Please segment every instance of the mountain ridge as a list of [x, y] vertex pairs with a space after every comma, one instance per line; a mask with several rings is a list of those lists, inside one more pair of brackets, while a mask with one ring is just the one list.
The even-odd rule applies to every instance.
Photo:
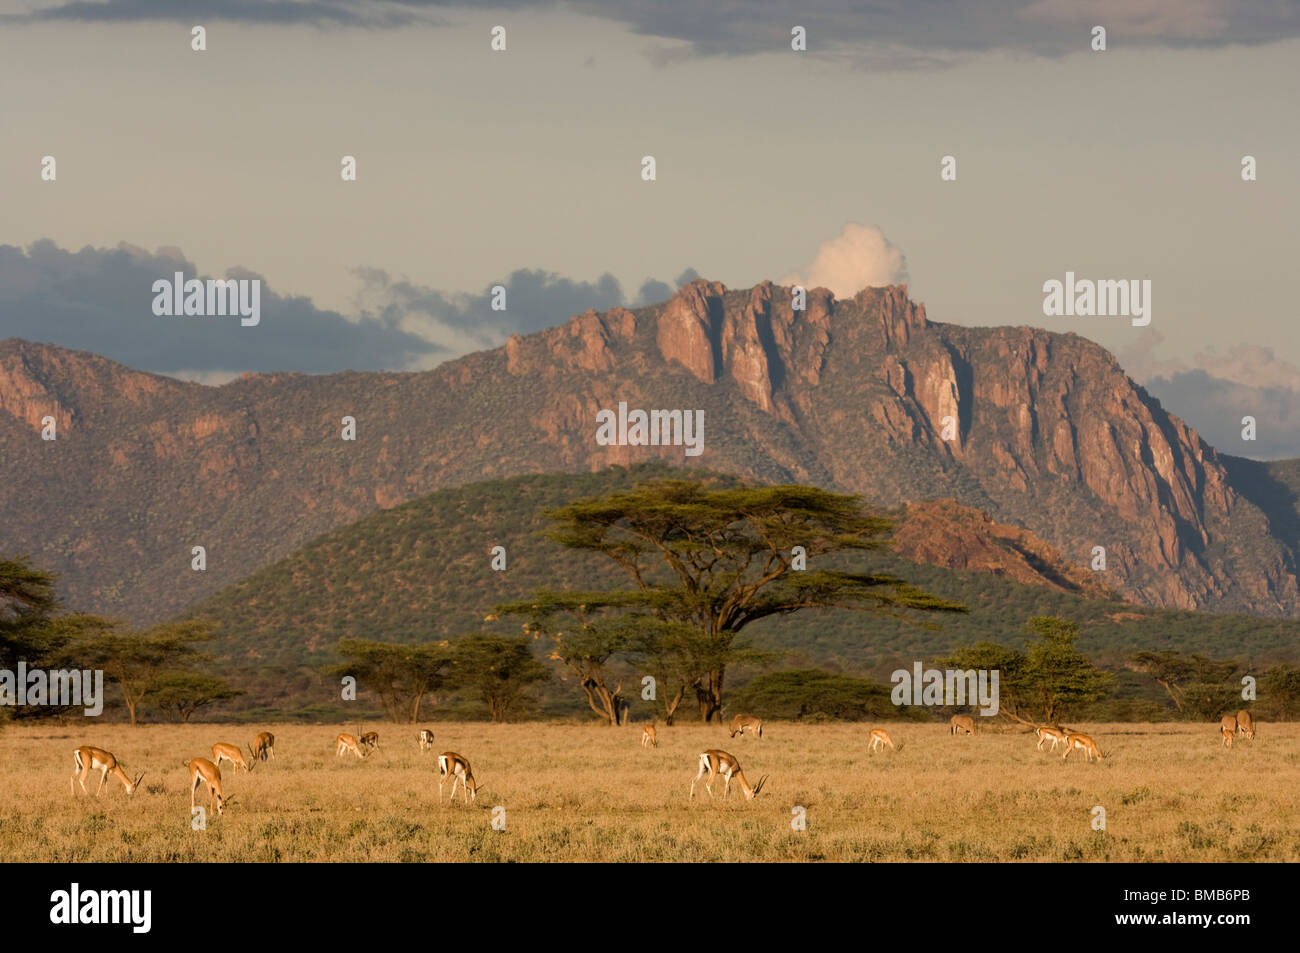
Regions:
[[[1129, 379], [1109, 352], [1082, 337], [1026, 327], [970, 328], [931, 321], [902, 285], [867, 289], [847, 300], [812, 288], [803, 311], [792, 309], [790, 290], [767, 282], [739, 291], [698, 278], [660, 305], [577, 314], [570, 321], [419, 372], [346, 372], [328, 375], [254, 374], [212, 388], [127, 369], [94, 355], [9, 339], [0, 344], [0, 550], [22, 552], [64, 574], [72, 605], [147, 622], [174, 613], [334, 527], [449, 485], [526, 473], [578, 472], [657, 459], [767, 482], [807, 482], [886, 505], [949, 498], [1040, 536], [1077, 567], [1089, 567], [1095, 545], [1106, 547], [1108, 588], [1141, 605], [1300, 615], [1295, 551], [1285, 507], [1233, 485], [1245, 473]], [[704, 459], [685, 458], [680, 447], [596, 446], [595, 413], [624, 399], [631, 406], [706, 410]], [[208, 546], [208, 571], [189, 571], [193, 545]], [[354, 444], [338, 439], [344, 415], [358, 420]], [[56, 418], [58, 441], [39, 440], [43, 416]]]

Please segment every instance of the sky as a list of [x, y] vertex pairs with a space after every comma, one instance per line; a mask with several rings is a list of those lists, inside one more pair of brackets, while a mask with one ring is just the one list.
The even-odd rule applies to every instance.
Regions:
[[[843, 296], [869, 284], [905, 281], [933, 320], [972, 325], [1031, 325], [1088, 336], [1116, 352], [1127, 371], [1224, 451], [1258, 457], [1300, 456], [1300, 345], [1293, 280], [1300, 213], [1300, 3], [1232, 0], [878, 0], [874, 2], [510, 2], [493, 5], [315, 0], [0, 0], [0, 334], [96, 351], [130, 366], [219, 384], [246, 370], [422, 369], [588, 309], [657, 302], [696, 274], [742, 288], [766, 279], [824, 284]], [[175, 272], [262, 278], [261, 324], [154, 316], [151, 284]], [[1152, 280], [1151, 321], [1044, 315], [1044, 281], [1078, 278]], [[1240, 417], [1259, 418], [1258, 440], [1242, 442]], [[489, 288], [507, 287], [507, 310], [489, 308]], [[340, 178], [342, 156], [356, 157], [357, 181]], [[806, 28], [807, 51], [791, 50], [792, 27]], [[1091, 50], [1095, 25], [1106, 26], [1106, 51]], [[1245, 155], [1256, 157], [1257, 180], [1241, 180]], [[492, 51], [492, 27], [505, 27], [506, 51]], [[940, 178], [942, 157], [955, 157], [956, 180]], [[205, 27], [206, 50], [191, 49], [193, 26]], [[41, 178], [44, 156], [56, 158], [56, 180]], [[641, 177], [646, 155], [655, 157], [655, 181]]]

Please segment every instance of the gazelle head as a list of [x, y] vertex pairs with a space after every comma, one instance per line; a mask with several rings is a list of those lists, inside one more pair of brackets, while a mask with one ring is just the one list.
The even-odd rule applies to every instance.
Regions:
[[757, 783], [750, 792], [747, 792], [747, 798], [751, 800], [757, 797], [760, 793], [769, 775], [765, 775], [761, 776]]
[[258, 757], [252, 745], [247, 746], [248, 753], [247, 766], [247, 770], [251, 773], [258, 759]]
[[129, 795], [133, 794], [135, 789], [138, 787], [143, 777], [144, 772], [141, 772], [135, 779], [127, 784], [126, 789], [126, 793]]

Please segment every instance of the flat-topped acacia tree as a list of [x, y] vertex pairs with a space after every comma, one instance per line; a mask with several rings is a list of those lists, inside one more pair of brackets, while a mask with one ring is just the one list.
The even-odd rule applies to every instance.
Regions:
[[[966, 607], [940, 599], [891, 575], [811, 569], [811, 560], [836, 552], [880, 548], [892, 527], [888, 519], [865, 512], [859, 498], [801, 485], [751, 486], [686, 479], [660, 479], [598, 498], [584, 498], [545, 514], [554, 522], [546, 536], [566, 548], [600, 554], [625, 571], [630, 587], [600, 591], [540, 591], [530, 600], [498, 606], [496, 613], [529, 616], [528, 629], [556, 640], [555, 656], [582, 673], [590, 701], [593, 685], [606, 691], [601, 673], [606, 660], [630, 648], [632, 631], [641, 639], [656, 629], [677, 634], [676, 647], [690, 646], [690, 679], [703, 721], [720, 720], [725, 669], [747, 650], [738, 638], [746, 627], [764, 618], [811, 609], [837, 608], [889, 612], [964, 612]], [[555, 620], [562, 614], [578, 620], [566, 636]], [[794, 547], [802, 547], [809, 568], [795, 568]], [[699, 633], [695, 640], [679, 639], [683, 627]]]

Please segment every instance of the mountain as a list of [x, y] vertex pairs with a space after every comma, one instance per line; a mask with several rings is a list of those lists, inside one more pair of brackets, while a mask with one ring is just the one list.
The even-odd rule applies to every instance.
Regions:
[[[931, 322], [902, 286], [869, 289], [841, 301], [822, 288], [808, 292], [806, 310], [792, 311], [790, 290], [767, 283], [739, 291], [700, 278], [657, 307], [578, 314], [567, 323], [419, 373], [251, 374], [219, 388], [130, 371], [96, 356], [12, 339], [0, 343], [0, 548], [61, 572], [70, 606], [146, 621], [167, 617], [288, 554], [317, 535], [440, 488], [526, 473], [583, 472], [653, 460], [766, 482], [802, 482], [855, 493], [881, 505], [949, 498], [1036, 536], [1083, 570], [1104, 546], [1107, 588], [1138, 604], [1277, 615], [1300, 615], [1296, 562], [1300, 520], [1281, 467], [1261, 470], [1218, 453], [1126, 376], [1110, 353], [1083, 338], [1024, 327], [973, 328]], [[596, 413], [628, 408], [704, 410], [704, 453], [692, 458], [679, 446], [603, 446], [596, 441]], [[190, 570], [191, 547], [206, 546], [207, 571]], [[54, 417], [59, 439], [40, 440], [40, 420]], [[339, 439], [344, 416], [357, 419], [357, 440]]]

